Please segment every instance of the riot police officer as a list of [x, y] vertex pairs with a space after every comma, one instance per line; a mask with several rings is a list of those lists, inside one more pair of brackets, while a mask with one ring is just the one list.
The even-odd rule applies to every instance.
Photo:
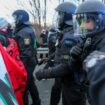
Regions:
[[35, 31], [31, 24], [29, 22], [29, 14], [24, 10], [18, 10], [14, 11], [12, 15], [15, 21], [15, 26], [16, 24], [14, 32], [15, 36], [15, 39], [19, 46], [20, 52], [20, 57], [24, 64], [28, 74], [28, 79], [26, 91], [24, 99], [24, 104], [27, 105], [28, 105], [28, 91], [29, 91], [32, 98], [33, 104], [34, 105], [40, 105], [40, 101], [38, 91], [36, 86], [34, 82], [33, 73], [34, 70], [36, 65], [36, 60], [34, 54], [36, 47], [36, 40]]
[[[60, 100], [61, 94], [61, 79], [60, 78], [56, 78], [54, 81], [54, 83], [51, 90], [50, 104], [51, 105], [58, 105]], [[55, 46], [57, 34], [56, 28], [53, 26], [51, 26], [49, 30], [48, 35], [47, 41], [49, 50], [49, 56], [51, 56], [55, 53], [56, 47]], [[51, 61], [55, 59], [54, 58], [53, 56], [52, 60], [51, 60], [47, 63], [49, 66], [50, 67], [54, 67], [55, 63], [54, 65], [54, 61]]]
[[49, 50], [49, 55], [50, 55], [55, 52], [55, 46], [57, 33], [55, 27], [52, 26], [49, 30], [48, 32], [47, 41], [48, 46]]
[[[71, 51], [70, 50], [72, 56], [77, 60], [77, 57], [84, 65], [84, 69], [87, 73], [87, 75], [89, 83], [89, 93], [91, 101], [93, 105], [104, 105], [105, 103], [104, 96], [105, 98], [105, 70], [104, 72], [105, 64], [105, 59], [104, 61], [105, 55], [105, 4], [99, 1], [95, 1], [95, 0], [93, 1], [87, 1], [81, 4], [76, 11], [75, 16], [76, 17], [75, 20], [76, 20], [75, 22], [78, 30], [78, 34], [80, 34], [82, 38], [82, 43], [77, 43], [77, 45], [72, 48]], [[87, 42], [90, 38], [90, 44], [87, 44]], [[88, 54], [88, 58], [87, 56]], [[83, 62], [84, 60], [84, 64]], [[89, 46], [86, 46], [87, 45]]]
[[[65, 2], [57, 6], [56, 10], [58, 14], [57, 18], [58, 28], [60, 31], [57, 35], [56, 45], [55, 58], [56, 66], [52, 68], [49, 68], [45, 70], [41, 70], [37, 72], [36, 73], [36, 78], [40, 80], [44, 78], [55, 78], [59, 77], [61, 78], [62, 86], [62, 93], [63, 105], [85, 105], [85, 95], [84, 95], [82, 82], [80, 82], [80, 77], [79, 79], [80, 73], [82, 76], [81, 72], [77, 73], [71, 72], [69, 67], [69, 63], [71, 56], [70, 58], [70, 53], [69, 53], [71, 48], [76, 44], [76, 38], [73, 37], [74, 32], [73, 31], [73, 26], [72, 15], [75, 11], [76, 7], [73, 3], [67, 2]], [[77, 67], [76, 65], [75, 69], [78, 70]], [[73, 69], [74, 71], [74, 68]]]

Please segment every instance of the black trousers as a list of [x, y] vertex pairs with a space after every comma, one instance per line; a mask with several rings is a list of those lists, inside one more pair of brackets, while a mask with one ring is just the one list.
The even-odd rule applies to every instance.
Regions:
[[61, 92], [61, 79], [60, 78], [56, 78], [53, 86], [52, 87], [50, 101], [50, 105], [58, 105], [60, 100]]
[[70, 86], [62, 85], [62, 99], [63, 105], [86, 105], [86, 94], [85, 87], [84, 86], [72, 83], [71, 84]]
[[27, 85], [24, 97], [24, 103], [25, 105], [29, 105], [28, 96], [30, 92], [30, 94], [32, 99], [32, 103], [34, 103], [31, 105], [41, 105], [41, 104], [38, 91], [37, 87], [35, 83], [34, 77], [33, 76], [33, 72], [35, 68], [35, 63], [34, 62], [30, 62], [30, 64], [25, 66], [27, 71], [28, 77]]
[[28, 96], [30, 92], [30, 95], [32, 99], [32, 105], [41, 105], [40, 99], [39, 96], [38, 90], [35, 84], [34, 79], [32, 76], [28, 81], [27, 86], [24, 97], [24, 105], [29, 105], [29, 103]]

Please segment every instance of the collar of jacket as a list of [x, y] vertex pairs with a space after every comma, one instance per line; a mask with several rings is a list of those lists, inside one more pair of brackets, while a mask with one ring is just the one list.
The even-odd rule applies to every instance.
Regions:
[[17, 25], [15, 29], [14, 34], [18, 33], [20, 30], [26, 27], [29, 27], [31, 25], [21, 24], [19, 25]]
[[103, 39], [101, 38], [105, 37], [105, 30], [102, 31], [93, 36], [92, 39], [93, 41], [97, 41]]
[[105, 30], [101, 31], [103, 32], [98, 33], [93, 37], [92, 38], [92, 49], [96, 49], [94, 48], [96, 47], [99, 42], [100, 44], [100, 42], [104, 37], [105, 39]]

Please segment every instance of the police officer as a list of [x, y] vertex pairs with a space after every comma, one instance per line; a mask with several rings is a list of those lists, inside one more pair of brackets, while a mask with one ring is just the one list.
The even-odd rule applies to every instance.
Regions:
[[[58, 27], [60, 31], [57, 35], [56, 45], [55, 58], [56, 66], [52, 68], [49, 68], [45, 70], [41, 70], [37, 72], [36, 73], [36, 78], [40, 80], [44, 78], [55, 78], [59, 77], [61, 78], [62, 86], [62, 91], [63, 105], [85, 105], [85, 96], [83, 91], [84, 91], [82, 87], [83, 87], [82, 83], [78, 81], [80, 81], [79, 77], [81, 73], [82, 72], [77, 73], [71, 72], [69, 67], [69, 63], [71, 56], [70, 58], [70, 53], [69, 53], [71, 48], [76, 44], [76, 40], [73, 36], [74, 32], [73, 31], [73, 26], [72, 15], [75, 11], [76, 7], [73, 3], [67, 2], [65, 2], [57, 6], [56, 10], [58, 14], [57, 21], [56, 23], [58, 23]], [[79, 65], [75, 66], [75, 69], [79, 71], [80, 70], [76, 69], [78, 66]], [[74, 71], [74, 68], [73, 69]]]
[[[61, 94], [61, 79], [60, 78], [56, 78], [52, 87], [51, 91], [50, 104], [51, 105], [58, 105], [60, 100]], [[56, 28], [53, 26], [51, 26], [49, 32], [48, 31], [48, 36], [47, 40], [49, 51], [49, 56], [52, 56], [53, 53], [54, 55], [56, 48], [55, 46], [57, 34]], [[55, 58], [53, 57], [54, 58], [46, 64], [49, 64], [49, 67], [55, 67], [53, 66], [57, 64], [54, 64], [54, 61], [51, 61]]]
[[50, 55], [55, 52], [55, 46], [57, 33], [55, 27], [53, 26], [52, 25], [48, 32], [47, 41], [48, 46], [49, 50], [49, 55]]
[[[95, 1], [96, 0], [92, 1], [87, 1], [81, 4], [76, 11], [75, 18], [77, 24], [78, 34], [80, 34], [82, 38], [82, 43], [79, 43], [71, 49], [71, 54], [75, 59], [76, 61], [76, 58], [80, 59], [84, 65], [83, 64], [84, 69], [87, 73], [87, 75], [89, 83], [89, 94], [92, 104], [93, 105], [105, 105], [105, 98], [104, 100], [105, 94], [105, 69], [104, 71], [105, 65], [105, 4], [99, 1]], [[86, 45], [89, 45], [89, 49], [88, 51], [88, 46]], [[87, 43], [88, 41], [90, 42], [88, 43]], [[90, 41], [88, 40], [90, 39]], [[88, 54], [88, 58], [87, 56]], [[84, 60], [84, 64], [83, 62]]]
[[[47, 60], [47, 63], [44, 68], [46, 68], [54, 66], [54, 55], [56, 46], [55, 48], [55, 46], [57, 33], [54, 27], [51, 27], [48, 32], [47, 43], [49, 50], [49, 56]], [[43, 60], [42, 61], [43, 63]]]
[[42, 46], [45, 47], [46, 47], [47, 43], [47, 37], [48, 31], [44, 29], [43, 29], [40, 35], [40, 36], [42, 39]]
[[20, 51], [20, 55], [21, 59], [23, 62], [27, 71], [28, 75], [28, 79], [26, 91], [24, 99], [24, 104], [27, 105], [28, 105], [28, 91], [29, 91], [32, 98], [33, 104], [34, 105], [40, 105], [40, 101], [38, 91], [36, 86], [34, 82], [33, 73], [34, 70], [36, 65], [36, 62], [34, 54], [36, 47], [36, 40], [35, 31], [32, 26], [33, 25], [30, 25], [29, 21], [29, 17], [28, 13], [24, 10], [18, 10], [14, 11], [12, 15], [15, 21], [15, 26], [16, 24], [14, 32], [15, 36], [15, 39], [19, 46]]

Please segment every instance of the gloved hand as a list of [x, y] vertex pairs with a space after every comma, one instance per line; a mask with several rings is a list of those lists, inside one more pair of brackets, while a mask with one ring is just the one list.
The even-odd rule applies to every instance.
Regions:
[[73, 47], [72, 47], [70, 51], [70, 53], [71, 57], [76, 58], [78, 58], [82, 53], [82, 47], [78, 45], [77, 45]]
[[43, 78], [43, 70], [41, 69], [36, 72], [35, 73], [35, 78], [38, 80], [42, 80]]

